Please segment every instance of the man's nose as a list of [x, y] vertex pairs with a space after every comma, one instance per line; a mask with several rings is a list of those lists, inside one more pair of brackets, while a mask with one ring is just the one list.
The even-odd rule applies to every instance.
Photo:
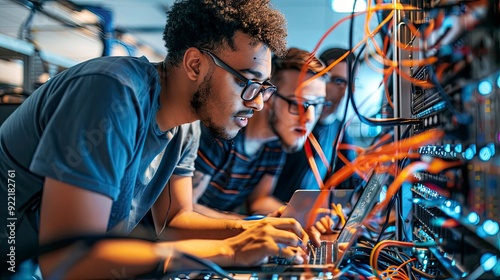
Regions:
[[263, 98], [261, 93], [260, 93], [252, 100], [248, 101], [244, 101], [246, 107], [249, 108], [250, 108], [256, 111], [260, 111], [263, 109], [264, 103]]

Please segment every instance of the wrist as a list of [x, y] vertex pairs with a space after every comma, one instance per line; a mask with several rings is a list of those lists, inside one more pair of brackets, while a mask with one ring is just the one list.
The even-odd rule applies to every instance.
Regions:
[[248, 222], [241, 219], [227, 219], [226, 222], [226, 229], [232, 230], [237, 232], [238, 234], [242, 232], [246, 229], [245, 224]]
[[236, 260], [235, 254], [235, 250], [230, 239], [225, 239], [227, 240], [221, 240], [219, 248], [218, 260], [215, 260], [215, 262], [222, 266], [235, 266], [236, 264], [235, 260]]

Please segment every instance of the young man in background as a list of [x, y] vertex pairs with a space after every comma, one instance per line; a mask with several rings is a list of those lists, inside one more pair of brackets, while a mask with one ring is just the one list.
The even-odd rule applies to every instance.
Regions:
[[[336, 161], [336, 171], [344, 164], [334, 156], [334, 149], [333, 144], [337, 135], [340, 130], [340, 122], [337, 118], [338, 107], [345, 94], [348, 84], [350, 71], [348, 66], [354, 64], [354, 55], [351, 53], [343, 59], [329, 70], [330, 79], [326, 87], [326, 98], [332, 105], [324, 108], [319, 120], [312, 133], [320, 145], [328, 163], [331, 165]], [[319, 189], [319, 186], [309, 165], [304, 149], [288, 155], [280, 177], [275, 188], [274, 195], [283, 201], [289, 201], [293, 193], [298, 189]], [[324, 64], [328, 66], [346, 54], [349, 50], [341, 48], [329, 48], [320, 55], [320, 59]], [[317, 152], [313, 151], [314, 159], [317, 165], [320, 176], [324, 182], [329, 174], [327, 174], [328, 167], [324, 165]], [[351, 160], [355, 157], [353, 151], [343, 151], [344, 155]], [[351, 142], [348, 136], [344, 133], [343, 143], [347, 143]], [[350, 85], [353, 91], [354, 86]], [[347, 186], [353, 189], [354, 186]]]

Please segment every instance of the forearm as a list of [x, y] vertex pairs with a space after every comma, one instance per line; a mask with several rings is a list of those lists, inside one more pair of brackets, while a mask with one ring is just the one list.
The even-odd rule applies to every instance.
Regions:
[[266, 215], [275, 211], [279, 209], [284, 203], [278, 199], [273, 196], [264, 196], [266, 197], [261, 197], [254, 201], [250, 204], [250, 208], [249, 210], [251, 214], [257, 214]]
[[193, 239], [191, 240], [183, 240], [172, 243], [173, 242], [164, 242], [158, 243], [160, 250], [165, 248], [168, 253], [170, 246], [174, 246], [176, 252], [183, 252], [175, 254], [175, 258], [172, 259], [173, 261], [168, 262], [167, 271], [172, 271], [189, 268], [192, 269], [201, 267], [191, 261], [186, 259], [182, 253], [184, 253], [203, 259], [209, 260], [221, 266], [229, 266], [234, 265], [235, 253], [234, 249], [232, 249], [230, 243], [225, 240], [209, 240]]
[[193, 211], [186, 211], [175, 216], [161, 235], [162, 240], [204, 239], [221, 239], [234, 236], [242, 232], [243, 230], [243, 221], [239, 219], [225, 219], [209, 217]]
[[92, 247], [87, 247], [78, 242], [68, 247], [40, 256], [39, 261], [44, 278], [51, 276], [58, 279], [102, 279], [119, 278], [142, 275], [153, 271], [164, 258], [155, 248], [155, 244], [147, 241], [128, 239], [122, 240], [105, 240], [97, 242]]
[[[73, 279], [117, 279], [139, 276], [154, 272], [158, 273], [200, 268], [198, 264], [186, 259], [185, 253], [200, 258], [210, 260], [220, 265], [227, 266], [233, 264], [234, 256], [233, 250], [224, 241], [210, 240], [186, 240], [173, 243], [167, 242], [156, 243], [139, 240], [125, 239], [127, 240], [104, 240], [97, 243], [86, 252], [80, 247], [75, 245], [42, 257], [40, 264], [45, 277], [51, 276], [56, 278]], [[84, 253], [82, 259], [75, 259], [74, 264], [64, 267], [67, 261], [80, 253]], [[54, 269], [46, 269], [52, 262], [57, 262]]]
[[238, 213], [230, 212], [224, 212], [213, 209], [204, 205], [198, 204], [194, 204], [194, 208], [195, 212], [200, 213], [200, 214], [214, 218], [233, 219], [241, 219], [246, 217], [247, 216], [236, 214]]

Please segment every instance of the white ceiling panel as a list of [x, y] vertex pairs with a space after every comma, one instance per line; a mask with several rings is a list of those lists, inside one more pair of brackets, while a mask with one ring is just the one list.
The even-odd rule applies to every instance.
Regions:
[[[162, 34], [166, 18], [166, 10], [173, 4], [174, 0], [74, 0], [73, 3], [83, 6], [91, 6], [104, 8], [112, 12], [113, 18], [113, 27], [133, 37], [137, 44], [142, 45], [157, 56], [151, 59], [157, 59], [165, 56], [166, 52], [162, 38]], [[271, 0], [275, 7], [284, 13], [288, 23], [288, 38], [289, 46], [299, 47], [311, 51], [325, 32], [335, 23], [349, 14], [332, 13], [328, 0]], [[79, 60], [101, 54], [102, 48], [95, 27], [89, 27], [90, 31], [82, 32], [78, 29], [66, 27], [39, 12], [34, 19], [34, 37], [41, 48], [46, 48], [54, 52], [59, 52], [64, 55]], [[9, 0], [0, 0], [0, 33], [11, 36], [18, 37], [21, 24], [29, 14], [29, 9], [18, 4], [31, 1]], [[342, 26], [331, 33], [319, 49], [320, 50], [332, 45], [348, 46], [348, 37], [349, 21], [346, 21]], [[357, 20], [356, 25], [354, 43], [360, 42], [363, 35], [363, 20]], [[45, 1], [44, 10], [48, 12], [58, 6], [56, 1]]]

